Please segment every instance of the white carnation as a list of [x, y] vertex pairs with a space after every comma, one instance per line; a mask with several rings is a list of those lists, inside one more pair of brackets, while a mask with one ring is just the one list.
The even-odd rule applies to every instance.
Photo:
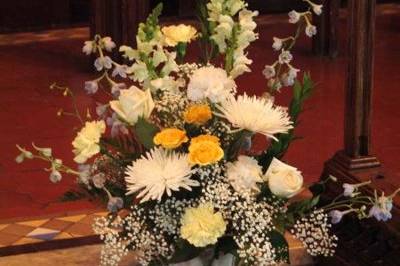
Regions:
[[230, 183], [234, 189], [238, 192], [250, 192], [259, 191], [257, 184], [263, 181], [262, 176], [262, 168], [258, 165], [257, 161], [253, 158], [247, 156], [241, 155], [236, 162], [232, 163], [227, 163], [227, 177]]
[[193, 101], [200, 101], [206, 98], [208, 98], [211, 102], [216, 103], [220, 102], [226, 99], [232, 95], [236, 90], [236, 85], [233, 79], [227, 75], [226, 71], [220, 68], [217, 68], [213, 66], [207, 66], [198, 69], [194, 71], [190, 79], [188, 86], [187, 94], [189, 99]]

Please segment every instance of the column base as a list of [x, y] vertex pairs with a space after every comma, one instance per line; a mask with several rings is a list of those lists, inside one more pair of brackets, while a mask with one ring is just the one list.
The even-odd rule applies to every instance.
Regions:
[[[373, 218], [358, 221], [357, 217], [351, 216], [346, 217], [340, 224], [333, 226], [333, 231], [339, 238], [339, 243], [335, 257], [329, 259], [323, 258], [316, 265], [331, 265], [352, 266], [369, 265], [373, 266], [382, 265], [400, 265], [400, 259], [398, 255], [400, 252], [400, 200], [395, 198], [392, 212], [393, 218], [386, 223], [378, 222]], [[357, 159], [349, 158], [343, 151], [339, 151], [329, 160], [325, 164], [321, 179], [325, 179], [330, 175], [337, 178], [338, 182], [328, 182], [326, 192], [323, 196], [323, 201], [330, 201], [337, 195], [343, 192], [343, 183], [358, 183], [371, 180], [371, 184], [367, 186], [362, 187], [363, 192], [373, 196], [375, 188], [379, 191], [385, 191], [386, 196], [397, 188], [395, 184], [389, 183], [384, 176], [382, 167], [376, 157], [372, 156], [356, 158]]]

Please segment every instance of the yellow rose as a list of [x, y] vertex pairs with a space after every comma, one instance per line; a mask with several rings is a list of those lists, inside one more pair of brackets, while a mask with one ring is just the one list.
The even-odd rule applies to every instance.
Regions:
[[181, 220], [181, 227], [180, 232], [182, 238], [187, 240], [190, 243], [197, 247], [204, 247], [211, 244], [215, 244], [221, 236], [225, 233], [226, 229], [226, 223], [223, 218], [221, 212], [214, 212], [214, 206], [210, 203], [200, 204], [197, 208], [187, 208]]
[[186, 123], [194, 124], [198, 125], [202, 125], [212, 118], [212, 114], [211, 110], [209, 106], [205, 104], [197, 104], [189, 107], [184, 114], [184, 119]]
[[217, 162], [223, 158], [224, 152], [220, 146], [218, 138], [214, 136], [208, 135], [202, 135], [195, 138], [193, 138], [189, 147], [189, 162], [193, 164], [203, 165], [201, 166], [212, 164]]
[[162, 32], [165, 38], [165, 43], [169, 46], [175, 46], [179, 43], [189, 43], [197, 37], [197, 30], [193, 27], [189, 25], [179, 24], [181, 25], [176, 25], [166, 26], [162, 28]]
[[205, 141], [210, 141], [215, 143], [219, 145], [220, 143], [220, 141], [218, 137], [212, 135], [204, 134], [205, 135], [200, 135], [191, 139], [191, 144], [193, 144]]
[[99, 144], [101, 136], [105, 132], [106, 128], [104, 121], [93, 121], [91, 122], [86, 122], [85, 125], [77, 135], [72, 144], [74, 148], [73, 153], [75, 154], [74, 161], [80, 164], [85, 163], [87, 159], [100, 152], [100, 148]]
[[169, 149], [173, 149], [178, 147], [183, 143], [188, 141], [188, 139], [186, 135], [186, 132], [175, 128], [166, 128], [168, 129], [163, 129], [161, 132], [157, 133], [153, 139], [153, 141], [156, 145], [160, 145], [165, 148]]

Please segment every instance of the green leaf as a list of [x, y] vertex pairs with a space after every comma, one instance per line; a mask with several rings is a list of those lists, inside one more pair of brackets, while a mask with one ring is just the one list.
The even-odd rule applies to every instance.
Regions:
[[269, 238], [272, 245], [276, 251], [276, 261], [285, 261], [285, 262], [290, 264], [289, 255], [289, 247], [284, 235], [279, 232], [275, 230], [268, 232], [268, 234]]
[[76, 201], [87, 197], [87, 194], [86, 194], [82, 192], [73, 190], [69, 190], [62, 195], [60, 199], [61, 202]]
[[201, 253], [202, 249], [196, 247], [192, 245], [187, 241], [182, 239], [179, 239], [176, 243], [176, 250], [173, 256], [170, 261], [170, 263], [177, 263], [181, 262], [188, 261], [196, 257]]
[[320, 183], [316, 183], [310, 186], [309, 189], [315, 197], [316, 196], [317, 196], [325, 192], [326, 187], [324, 183], [322, 182], [318, 182]]
[[315, 196], [317, 197], [313, 197], [313, 198], [295, 202], [289, 205], [288, 209], [288, 213], [292, 213], [296, 216], [301, 216], [315, 207], [318, 203], [320, 199], [320, 196]]
[[140, 118], [137, 122], [134, 127], [136, 135], [136, 136], [140, 142], [145, 148], [150, 149], [154, 146], [153, 139], [155, 135], [159, 130], [155, 125], [149, 122], [145, 119], [144, 118]]
[[219, 237], [215, 250], [215, 254], [223, 253], [224, 254], [230, 253], [234, 255], [238, 247], [232, 236], [224, 236], [220, 238]]
[[[291, 102], [289, 106], [289, 114], [295, 127], [298, 123], [298, 118], [302, 111], [304, 102], [311, 94], [314, 84], [311, 79], [309, 73], [305, 73], [301, 84], [297, 79], [293, 87], [293, 94]], [[259, 163], [265, 171], [267, 169], [273, 157], [275, 157], [279, 159], [283, 157], [290, 145], [293, 140], [297, 139], [294, 134], [294, 128], [286, 134], [281, 134], [277, 135], [278, 141], [273, 141], [268, 149], [262, 154], [257, 158]]]
[[293, 99], [297, 100], [296, 101], [300, 100], [301, 96], [302, 87], [299, 81], [297, 80], [296, 79], [293, 89]]

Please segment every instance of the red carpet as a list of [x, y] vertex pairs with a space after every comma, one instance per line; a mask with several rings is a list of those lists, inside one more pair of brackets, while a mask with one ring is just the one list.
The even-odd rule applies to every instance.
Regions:
[[[1, 78], [0, 115], [0, 219], [24, 216], [36, 216], [90, 208], [94, 208], [96, 204], [85, 201], [66, 203], [58, 203], [59, 196], [75, 183], [72, 177], [65, 177], [59, 185], [50, 184], [47, 174], [41, 170], [47, 165], [30, 162], [18, 166], [13, 160], [17, 154], [15, 143], [28, 147], [33, 140], [39, 146], [54, 146], [54, 154], [72, 166], [71, 142], [75, 134], [73, 128], [77, 124], [73, 118], [57, 118], [56, 113], [59, 108], [70, 109], [70, 99], [57, 95], [48, 89], [49, 85], [55, 81], [73, 88], [81, 107], [94, 106], [94, 101], [83, 93], [83, 82], [95, 76], [89, 71], [88, 60], [80, 51], [83, 39], [77, 39], [14, 45], [0, 46], [0, 73]], [[313, 97], [308, 103], [297, 133], [305, 138], [294, 143], [286, 157], [287, 161], [302, 170], [308, 181], [318, 179], [325, 161], [342, 147], [344, 86], [345, 74], [345, 59], [343, 55], [345, 38], [341, 29], [341, 54], [336, 60], [314, 57], [310, 51], [310, 40], [303, 38], [298, 44], [294, 52], [294, 65], [300, 69], [310, 71], [314, 80], [318, 85]], [[373, 149], [383, 164], [388, 179], [400, 179], [400, 166], [398, 162], [400, 150], [400, 111], [399, 106], [400, 92], [398, 85], [400, 81], [400, 47], [396, 44], [400, 43], [400, 12], [398, 6], [380, 10], [377, 22], [376, 51], [376, 65], [373, 124]], [[269, 17], [263, 18], [259, 31], [261, 37], [250, 51], [250, 57], [254, 59], [253, 72], [238, 81], [241, 89], [253, 93], [261, 94], [265, 86], [265, 81], [261, 74], [264, 64], [273, 62], [277, 55], [270, 49], [272, 36], [283, 36], [293, 29], [279, 18]], [[288, 104], [287, 89], [276, 99], [279, 103]], [[340, 28], [345, 29], [345, 24], [343, 20]]]

